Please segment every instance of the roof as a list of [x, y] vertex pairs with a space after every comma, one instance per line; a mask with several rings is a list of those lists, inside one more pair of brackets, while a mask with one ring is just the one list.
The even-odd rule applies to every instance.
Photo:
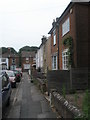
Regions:
[[7, 53], [6, 53], [2, 54], [3, 59], [4, 58], [13, 57], [19, 57], [18, 54], [9, 53], [11, 54]]
[[88, 5], [90, 4], [90, 2], [70, 2], [68, 6], [66, 8], [62, 14], [55, 23], [55, 24], [48, 33], [49, 34], [51, 34], [53, 31], [61, 21], [69, 11], [75, 4]]
[[73, 4], [75, 3], [70, 2], [69, 4], [62, 14], [55, 23], [54, 25], [48, 33], [49, 34], [51, 34], [56, 27], [57, 26], [57, 22], [58, 24], [64, 16], [65, 16], [67, 12], [70, 8], [72, 5]]
[[21, 53], [22, 57], [35, 57], [35, 51], [30, 52], [28, 51], [22, 51]]

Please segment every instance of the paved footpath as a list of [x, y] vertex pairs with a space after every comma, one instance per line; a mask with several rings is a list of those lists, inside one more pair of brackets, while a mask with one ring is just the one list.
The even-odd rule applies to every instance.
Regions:
[[18, 87], [16, 92], [15, 95], [12, 105], [12, 107], [7, 117], [8, 118], [56, 118], [56, 114], [52, 112], [51, 108], [50, 108], [49, 104], [43, 95], [37, 88], [32, 82], [31, 84], [29, 77], [27, 73], [23, 73], [23, 77], [21, 82]]

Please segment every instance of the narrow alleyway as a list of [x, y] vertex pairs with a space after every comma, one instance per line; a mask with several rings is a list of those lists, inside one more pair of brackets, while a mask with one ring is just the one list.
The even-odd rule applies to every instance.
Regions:
[[52, 111], [47, 101], [43, 95], [37, 88], [34, 84], [30, 82], [30, 79], [27, 73], [23, 73], [23, 76], [22, 81], [21, 81], [16, 89], [16, 90], [15, 94], [13, 89], [12, 97], [14, 95], [15, 95], [12, 103], [12, 106], [8, 115], [7, 118], [56, 118], [56, 114], [52, 112]]

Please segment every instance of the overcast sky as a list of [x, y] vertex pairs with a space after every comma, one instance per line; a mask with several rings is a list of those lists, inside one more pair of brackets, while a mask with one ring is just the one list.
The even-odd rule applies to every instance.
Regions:
[[19, 48], [20, 48], [27, 45], [30, 46], [39, 46], [41, 43], [41, 39], [43, 35], [47, 36], [47, 37], [49, 36], [48, 33], [52, 26], [53, 19], [56, 19], [56, 17], [60, 17], [60, 16], [63, 12], [67, 6], [70, 2], [72, 0], [0, 0], [0, 47], [14, 47], [18, 52]]

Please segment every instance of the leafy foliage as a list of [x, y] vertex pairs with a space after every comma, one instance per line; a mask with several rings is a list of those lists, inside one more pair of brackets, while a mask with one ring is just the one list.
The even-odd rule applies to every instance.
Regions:
[[90, 120], [90, 92], [87, 90], [86, 90], [83, 102], [83, 108], [82, 109], [86, 119], [87, 118]]
[[19, 53], [21, 53], [23, 51], [37, 51], [38, 47], [34, 46], [30, 47], [31, 46], [25, 46], [19, 49]]
[[[2, 50], [2, 54], [7, 53], [7, 52], [9, 48], [3, 47], [0, 48]], [[14, 48], [10, 48], [10, 52], [14, 54], [14, 53], [17, 54], [17, 52]]]
[[70, 36], [68, 37], [67, 38], [63, 40], [63, 45], [66, 47], [68, 47], [68, 66], [66, 67], [73, 66], [73, 40], [71, 36]]

